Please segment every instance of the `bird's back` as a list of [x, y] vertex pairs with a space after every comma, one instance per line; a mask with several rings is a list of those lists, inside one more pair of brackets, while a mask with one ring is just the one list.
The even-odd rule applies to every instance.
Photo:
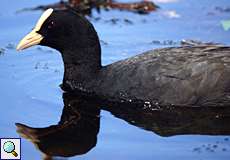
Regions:
[[209, 45], [205, 46], [187, 46], [171, 48], [157, 49], [114, 63], [103, 68], [98, 85], [101, 89], [97, 89], [98, 93], [111, 97], [130, 100], [135, 99], [166, 104], [195, 105], [223, 105], [230, 104], [230, 47], [219, 46], [215, 45]]

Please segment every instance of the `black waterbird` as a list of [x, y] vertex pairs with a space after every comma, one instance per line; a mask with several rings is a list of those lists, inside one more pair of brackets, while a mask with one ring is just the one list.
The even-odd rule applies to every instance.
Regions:
[[152, 50], [142, 54], [104, 66], [101, 65], [101, 49], [98, 36], [92, 24], [84, 17], [71, 10], [60, 10], [48, 9], [42, 15], [34, 29], [25, 37], [21, 41], [17, 46], [17, 50], [21, 50], [37, 44], [50, 47], [59, 50], [62, 56], [64, 64], [64, 75], [62, 89], [70, 91], [79, 91], [92, 94], [101, 97], [115, 101], [119, 101], [123, 100], [128, 101], [141, 100], [139, 101], [161, 104], [186, 105], [205, 106], [224, 106], [230, 104], [230, 47], [217, 45], [184, 46], [180, 47], [167, 48]]

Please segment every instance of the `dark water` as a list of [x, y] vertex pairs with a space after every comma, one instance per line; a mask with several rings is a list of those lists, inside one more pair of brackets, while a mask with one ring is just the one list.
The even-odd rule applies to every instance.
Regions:
[[[230, 148], [229, 109], [223, 108], [217, 109], [176, 109], [172, 111], [153, 111], [149, 115], [126, 106], [120, 106], [114, 110], [105, 105], [101, 111], [97, 108], [104, 105], [91, 100], [85, 102], [84, 98], [71, 95], [66, 95], [63, 103], [61, 88], [57, 87], [62, 82], [63, 66], [60, 55], [53, 50], [43, 47], [34, 47], [21, 53], [15, 52], [15, 45], [25, 34], [29, 32], [41, 14], [41, 11], [25, 12], [15, 12], [25, 8], [55, 2], [54, 0], [29, 1], [25, 0], [18, 1], [14, 0], [2, 0], [0, 8], [0, 76], [0, 108], [0, 137], [20, 137], [16, 130], [15, 123], [21, 123], [35, 128], [33, 136], [41, 141], [38, 145], [43, 152], [48, 152], [56, 146], [64, 147], [73, 154], [85, 152], [95, 145], [87, 154], [72, 157], [67, 159], [132, 159], [136, 160], [143, 159], [192, 159], [213, 160], [230, 158]], [[101, 14], [94, 13], [94, 17], [100, 17], [100, 20], [91, 19], [102, 41], [103, 59], [103, 64], [108, 64], [115, 61], [129, 57], [150, 49], [172, 45], [177, 45], [183, 39], [194, 39], [208, 42], [210, 41], [230, 45], [230, 31], [225, 31], [221, 24], [221, 20], [230, 20], [230, 13], [228, 8], [230, 4], [229, 0], [179, 0], [172, 3], [157, 3], [162, 7], [159, 11], [146, 16], [127, 12], [113, 11], [107, 12], [102, 10]], [[29, 141], [22, 139], [22, 159], [42, 159], [42, 153]], [[21, 125], [21, 132], [25, 136], [31, 135], [31, 131]], [[117, 19], [115, 24], [110, 19]], [[66, 137], [65, 142], [60, 138]], [[66, 107], [70, 103], [73, 107]], [[49, 125], [57, 125], [52, 127]]]

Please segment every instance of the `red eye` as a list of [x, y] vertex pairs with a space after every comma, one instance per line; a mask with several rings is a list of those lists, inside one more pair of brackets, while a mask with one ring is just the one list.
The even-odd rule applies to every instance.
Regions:
[[54, 27], [55, 25], [54, 21], [50, 21], [48, 27], [48, 29], [50, 29]]

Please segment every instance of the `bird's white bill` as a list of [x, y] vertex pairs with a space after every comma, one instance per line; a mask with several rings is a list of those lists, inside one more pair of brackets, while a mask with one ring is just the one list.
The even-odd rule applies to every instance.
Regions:
[[38, 44], [42, 41], [43, 37], [43, 36], [38, 33], [34, 30], [33, 30], [23, 38], [19, 43], [16, 49], [19, 51], [20, 50], [22, 50]]

